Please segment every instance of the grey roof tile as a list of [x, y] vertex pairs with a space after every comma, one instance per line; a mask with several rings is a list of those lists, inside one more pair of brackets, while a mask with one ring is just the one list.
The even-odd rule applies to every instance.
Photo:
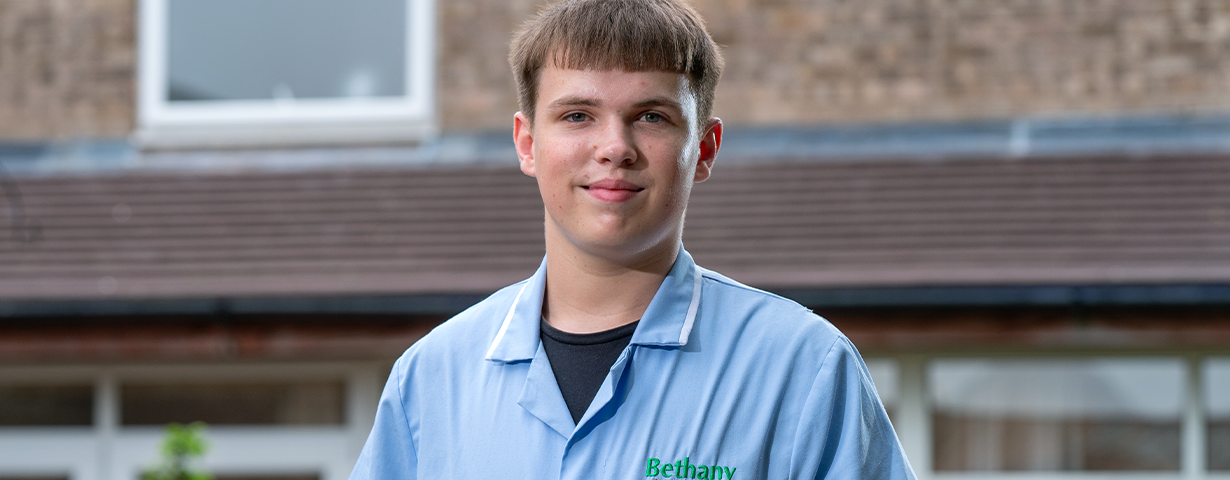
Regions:
[[[775, 162], [719, 165], [712, 179], [695, 187], [684, 242], [701, 264], [753, 285], [778, 288], [951, 285], [1230, 283], [1230, 157], [1221, 154], [929, 161]], [[528, 276], [542, 257], [542, 209], [534, 181], [512, 168], [468, 167], [210, 175], [169, 173], [86, 177], [33, 177], [16, 180], [21, 203], [0, 199], [0, 300], [416, 294], [488, 292]]]

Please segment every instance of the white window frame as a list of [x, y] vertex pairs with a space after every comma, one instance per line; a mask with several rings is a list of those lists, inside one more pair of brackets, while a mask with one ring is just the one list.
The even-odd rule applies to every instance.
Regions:
[[321, 480], [347, 480], [374, 422], [380, 392], [391, 365], [380, 362], [306, 362], [298, 363], [267, 363], [83, 366], [0, 366], [0, 383], [94, 384], [94, 417], [93, 426], [51, 427], [0, 427], [0, 476], [13, 475], [48, 476], [67, 475], [70, 480], [137, 480], [141, 471], [158, 461], [158, 448], [164, 429], [156, 426], [123, 426], [120, 420], [120, 386], [129, 382], [162, 381], [229, 381], [344, 380], [346, 401], [343, 424], [330, 425], [220, 425], [208, 427], [207, 439], [212, 447], [203, 460], [203, 466], [216, 474], [318, 474]]
[[[1206, 422], [1203, 392], [1205, 379], [1203, 373], [1209, 358], [1230, 356], [1230, 352], [1220, 350], [1189, 352], [1144, 352], [1098, 351], [1043, 352], [1024, 350], [1012, 352], [950, 352], [895, 354], [887, 352], [866, 355], [868, 361], [890, 360], [896, 363], [898, 390], [894, 426], [902, 446], [919, 480], [1114, 480], [1121, 479], [1144, 480], [1230, 480], [1230, 473], [1206, 470]], [[1051, 472], [936, 472], [933, 468], [933, 436], [931, 420], [930, 389], [928, 382], [928, 365], [931, 360], [950, 359], [977, 359], [981, 358], [1012, 359], [1144, 358], [1182, 359], [1185, 372], [1184, 384], [1186, 389], [1181, 419], [1180, 469], [1172, 472], [1122, 471]]]
[[167, 101], [167, 0], [138, 0], [138, 127], [133, 141], [145, 148], [254, 147], [418, 142], [436, 136], [434, 79], [435, 69], [435, 0], [406, 0], [406, 96], [397, 98], [261, 100], [223, 101], [194, 104]]

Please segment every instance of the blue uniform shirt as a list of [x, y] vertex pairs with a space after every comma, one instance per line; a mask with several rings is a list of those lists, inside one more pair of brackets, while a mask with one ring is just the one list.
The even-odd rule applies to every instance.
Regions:
[[381, 398], [375, 423], [350, 480], [437, 479], [643, 479], [647, 478], [748, 479], [914, 479], [863, 362], [852, 344], [832, 325], [796, 303], [738, 283], [697, 266], [683, 250], [645, 312], [629, 344], [614, 364], [581, 421], [574, 425], [540, 342], [539, 323], [546, 273], [545, 262], [531, 278], [502, 290], [439, 326], [408, 349], [395, 364]]

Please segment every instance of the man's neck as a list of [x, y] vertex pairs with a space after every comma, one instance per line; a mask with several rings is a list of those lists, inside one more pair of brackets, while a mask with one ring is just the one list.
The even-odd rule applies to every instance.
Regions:
[[547, 279], [543, 305], [543, 316], [551, 326], [568, 333], [594, 333], [619, 327], [640, 319], [673, 265], [680, 249], [678, 239], [630, 260], [615, 260], [583, 251], [563, 238], [553, 238], [549, 231], [547, 238]]

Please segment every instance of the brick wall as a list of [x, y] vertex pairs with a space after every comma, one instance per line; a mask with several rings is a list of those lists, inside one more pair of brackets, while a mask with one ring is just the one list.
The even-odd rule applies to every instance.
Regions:
[[[1230, 111], [1230, 0], [694, 0], [726, 56], [728, 67], [719, 89], [716, 113], [729, 123], [856, 122], [997, 118], [1069, 111], [1100, 113], [1124, 110]], [[503, 63], [511, 29], [534, 9], [527, 0], [450, 0], [441, 4], [443, 23], [440, 92], [443, 124], [450, 128], [507, 128], [516, 106], [511, 77]]]
[[540, 3], [533, 0], [436, 0], [439, 14], [437, 91], [441, 125], [445, 129], [511, 129], [513, 114], [518, 110], [514, 85], [507, 61], [509, 39], [520, 24], [535, 13]]
[[[726, 54], [728, 70], [720, 87], [716, 113], [730, 123], [820, 123], [994, 118], [1063, 112], [1168, 111], [1230, 111], [1230, 0], [694, 0]], [[0, 139], [124, 135], [133, 128], [135, 103], [134, 0], [0, 0]], [[437, 0], [440, 20], [438, 86], [441, 125], [447, 129], [507, 129], [517, 105], [505, 59], [510, 33], [541, 3], [534, 0]]]
[[37, 139], [127, 135], [134, 126], [135, 88], [134, 0], [0, 0], [0, 139]]
[[720, 89], [719, 113], [739, 122], [817, 121], [821, 122], [998, 117], [1070, 111], [1230, 109], [1230, 0], [819, 0], [705, 0], [700, 5], [718, 42], [726, 46], [729, 69]]

